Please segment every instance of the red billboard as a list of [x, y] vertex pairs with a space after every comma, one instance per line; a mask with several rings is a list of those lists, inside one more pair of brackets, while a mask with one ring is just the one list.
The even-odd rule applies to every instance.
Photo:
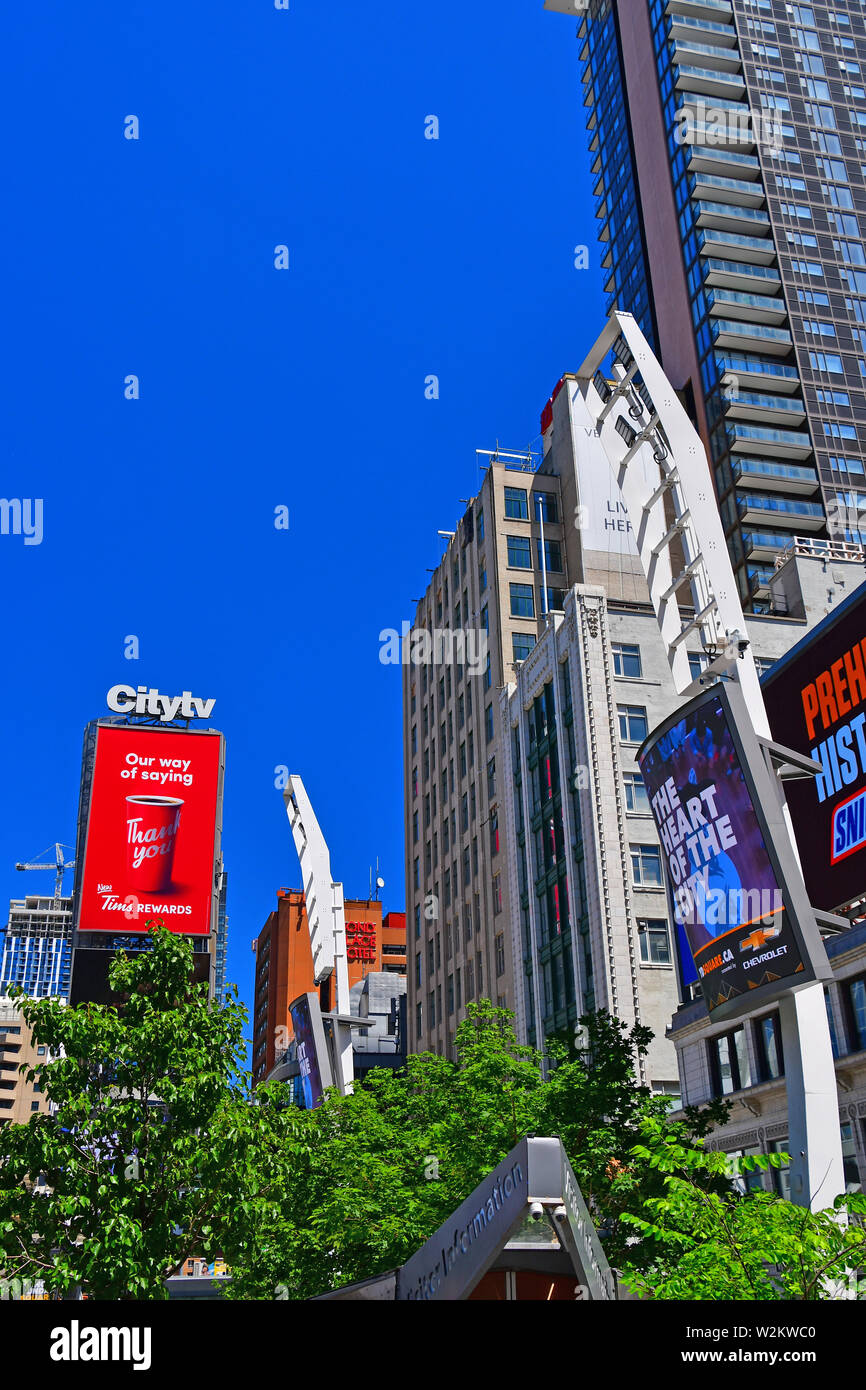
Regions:
[[145, 930], [146, 920], [160, 916], [171, 930], [188, 935], [206, 935], [210, 932], [215, 889], [214, 876], [222, 785], [223, 735], [213, 731], [191, 732], [131, 726], [102, 726], [98, 727], [77, 924], [79, 932], [104, 931], [123, 935]]

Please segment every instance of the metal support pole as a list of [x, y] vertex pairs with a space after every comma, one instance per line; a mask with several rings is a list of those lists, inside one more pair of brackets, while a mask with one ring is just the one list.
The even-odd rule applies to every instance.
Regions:
[[835, 1073], [823, 986], [816, 983], [799, 991], [783, 995], [779, 1001], [789, 1113], [789, 1136], [791, 1200], [818, 1212], [831, 1206], [836, 1196], [845, 1191]]

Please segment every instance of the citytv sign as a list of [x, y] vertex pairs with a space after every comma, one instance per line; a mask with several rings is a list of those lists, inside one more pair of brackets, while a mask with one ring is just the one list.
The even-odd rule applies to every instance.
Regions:
[[186, 719], [209, 717], [215, 705], [215, 698], [203, 699], [193, 696], [189, 690], [178, 696], [164, 696], [155, 689], [144, 686], [133, 687], [121, 684], [112, 687], [107, 693], [106, 699], [108, 708], [117, 713], [157, 716], [161, 722], [169, 722], [178, 717]]

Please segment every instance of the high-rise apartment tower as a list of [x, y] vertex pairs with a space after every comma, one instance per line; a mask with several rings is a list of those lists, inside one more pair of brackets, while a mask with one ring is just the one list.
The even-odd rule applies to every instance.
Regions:
[[590, 156], [609, 306], [633, 312], [704, 439], [742, 603], [763, 612], [774, 561], [795, 534], [859, 542], [866, 527], [864, 459], [866, 359], [866, 17], [863, 0], [794, 4], [779, 0], [588, 0], [588, 5], [546, 0], [546, 8], [579, 15], [578, 28]]

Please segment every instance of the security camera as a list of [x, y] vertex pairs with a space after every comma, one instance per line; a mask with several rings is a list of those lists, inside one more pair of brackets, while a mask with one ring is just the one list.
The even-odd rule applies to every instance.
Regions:
[[553, 1220], [560, 1223], [566, 1220], [567, 1216], [567, 1212], [564, 1205], [560, 1204], [553, 1211]]
[[535, 1200], [530, 1207], [530, 1218], [534, 1221], [540, 1221], [543, 1217], [544, 1213], [544, 1209], [541, 1203]]
[[735, 629], [729, 636], [729, 641], [731, 646], [735, 646], [739, 657], [743, 657], [750, 645], [750, 640], [748, 636], [739, 629]]

